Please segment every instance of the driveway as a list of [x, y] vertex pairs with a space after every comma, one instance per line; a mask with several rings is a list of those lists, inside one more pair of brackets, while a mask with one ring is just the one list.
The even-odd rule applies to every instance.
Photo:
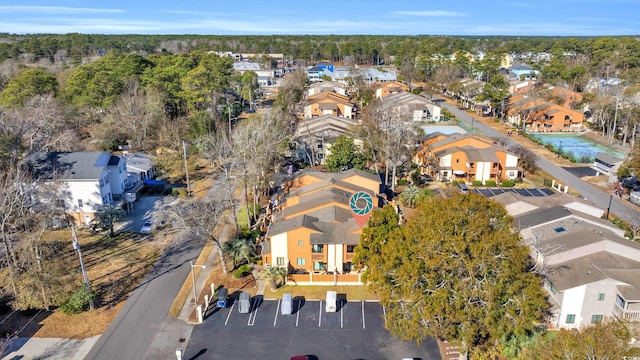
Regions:
[[292, 315], [282, 315], [280, 310], [281, 300], [263, 300], [258, 295], [252, 299], [250, 313], [246, 314], [239, 313], [236, 302], [225, 308], [212, 308], [207, 312], [205, 322], [195, 327], [191, 335], [191, 339], [184, 355], [184, 359], [223, 359], [227, 360], [242, 359], [288, 360], [291, 356], [304, 354], [316, 359], [390, 359], [413, 358], [425, 360], [441, 359], [437, 343], [434, 338], [429, 338], [420, 345], [396, 339], [384, 328], [385, 310], [378, 302], [348, 301], [339, 301], [337, 313], [326, 313], [323, 300], [313, 300], [305, 301], [301, 296], [294, 299]]

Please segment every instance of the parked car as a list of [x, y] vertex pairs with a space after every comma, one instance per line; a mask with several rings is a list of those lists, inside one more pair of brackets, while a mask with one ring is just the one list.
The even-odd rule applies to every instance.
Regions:
[[306, 355], [295, 355], [290, 358], [290, 360], [309, 360], [309, 357]]
[[140, 233], [143, 234], [150, 234], [152, 229], [152, 220], [146, 220], [140, 230]]
[[460, 192], [464, 194], [468, 194], [469, 193], [469, 189], [467, 185], [464, 183], [458, 183], [457, 186]]

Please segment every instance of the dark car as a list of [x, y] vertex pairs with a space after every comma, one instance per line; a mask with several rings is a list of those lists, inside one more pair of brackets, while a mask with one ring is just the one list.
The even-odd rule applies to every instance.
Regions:
[[633, 188], [636, 186], [638, 182], [637, 177], [632, 175], [621, 179], [621, 185], [626, 188]]
[[421, 174], [421, 183], [425, 184], [424, 183], [433, 181], [433, 177], [427, 174], [423, 174], [422, 176]]
[[309, 357], [306, 355], [295, 355], [290, 358], [290, 360], [309, 360]]

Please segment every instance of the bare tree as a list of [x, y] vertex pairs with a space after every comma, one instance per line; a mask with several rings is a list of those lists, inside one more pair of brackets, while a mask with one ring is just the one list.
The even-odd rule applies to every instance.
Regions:
[[149, 148], [149, 144], [147, 140], [150, 130], [156, 127], [156, 125], [163, 116], [163, 105], [159, 94], [147, 91], [140, 88], [137, 81], [131, 80], [126, 85], [123, 93], [115, 104], [108, 111], [108, 113], [104, 120], [105, 130], [111, 134], [131, 141], [132, 145], [142, 148]]
[[250, 216], [249, 205], [249, 186], [253, 187], [253, 206], [258, 202], [260, 193], [267, 189], [266, 176], [273, 167], [274, 162], [283, 151], [289, 137], [286, 125], [270, 112], [249, 119], [236, 128], [232, 136], [233, 154], [240, 163], [240, 169], [246, 200], [248, 217]]
[[237, 170], [239, 163], [234, 156], [233, 148], [225, 131], [220, 131], [198, 139], [195, 144], [201, 154], [215, 170], [222, 171], [225, 177], [225, 189], [228, 205], [231, 209], [234, 224], [237, 232], [238, 226], [236, 203], [233, 193], [234, 192], [231, 179], [232, 175]]
[[212, 241], [215, 245], [221, 261], [223, 274], [228, 274], [228, 269], [226, 264], [220, 239], [220, 232], [223, 227], [223, 215], [228, 206], [227, 200], [216, 197], [209, 197], [200, 201], [193, 200], [174, 207], [164, 209], [161, 215], [177, 228], [186, 230], [195, 238], [208, 241]]

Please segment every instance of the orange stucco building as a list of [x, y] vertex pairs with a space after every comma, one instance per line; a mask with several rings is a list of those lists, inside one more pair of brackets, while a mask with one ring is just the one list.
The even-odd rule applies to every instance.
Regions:
[[360, 241], [361, 228], [355, 220], [349, 208], [349, 200], [354, 193], [363, 191], [370, 195], [374, 201], [373, 208], [378, 208], [380, 204], [378, 199], [381, 183], [378, 176], [358, 170], [353, 169], [338, 173], [332, 173], [312, 171], [303, 174], [294, 180], [294, 190], [289, 193], [281, 210], [274, 214], [266, 236], [262, 254], [262, 259], [265, 266], [287, 267], [289, 273], [324, 274], [346, 274], [353, 273], [352, 261], [355, 247]]

